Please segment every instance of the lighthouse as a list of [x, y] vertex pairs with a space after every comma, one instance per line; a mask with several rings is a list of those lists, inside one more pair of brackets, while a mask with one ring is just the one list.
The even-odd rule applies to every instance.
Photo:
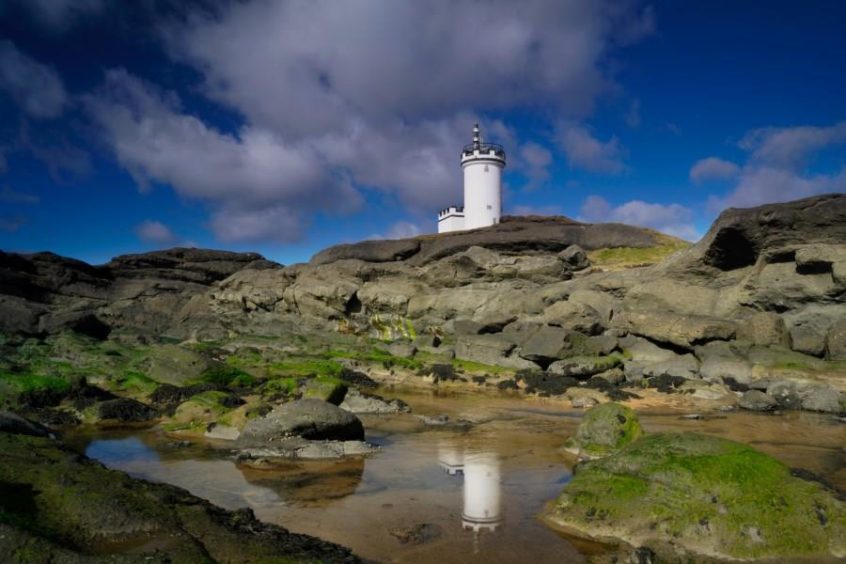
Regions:
[[473, 141], [462, 149], [460, 161], [463, 170], [464, 188], [464, 207], [452, 206], [438, 213], [438, 232], [441, 233], [487, 227], [499, 223], [501, 216], [502, 188], [502, 172], [506, 163], [505, 151], [501, 145], [483, 142], [478, 123], [473, 126]]

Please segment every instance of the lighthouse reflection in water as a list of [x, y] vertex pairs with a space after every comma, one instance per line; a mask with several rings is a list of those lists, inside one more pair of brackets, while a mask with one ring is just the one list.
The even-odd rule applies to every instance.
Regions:
[[471, 530], [477, 533], [484, 531], [494, 532], [503, 522], [501, 507], [500, 461], [495, 453], [460, 449], [453, 446], [441, 445], [439, 449], [439, 464], [444, 471], [451, 476], [463, 475], [463, 498], [462, 527], [466, 530]]

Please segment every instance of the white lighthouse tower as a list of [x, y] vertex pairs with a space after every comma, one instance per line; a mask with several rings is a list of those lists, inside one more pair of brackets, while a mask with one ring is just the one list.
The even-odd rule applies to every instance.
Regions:
[[499, 223], [501, 215], [502, 187], [502, 171], [506, 163], [505, 151], [501, 145], [483, 142], [480, 134], [479, 125], [475, 124], [473, 130], [473, 142], [462, 149], [461, 162], [464, 178], [464, 208], [453, 206], [441, 211], [438, 216], [438, 232], [440, 233], [486, 227]]

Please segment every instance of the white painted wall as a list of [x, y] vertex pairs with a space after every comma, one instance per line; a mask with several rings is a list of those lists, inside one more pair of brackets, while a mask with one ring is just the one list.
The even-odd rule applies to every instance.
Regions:
[[439, 215], [438, 224], [438, 233], [443, 233], [464, 230], [465, 217], [463, 213], [455, 211], [454, 212], [452, 207], [447, 213]]
[[477, 152], [472, 156], [462, 158], [462, 165], [464, 172], [464, 229], [473, 229], [490, 226], [499, 223], [501, 216], [502, 169], [504, 168], [504, 161], [495, 157], [487, 158]]

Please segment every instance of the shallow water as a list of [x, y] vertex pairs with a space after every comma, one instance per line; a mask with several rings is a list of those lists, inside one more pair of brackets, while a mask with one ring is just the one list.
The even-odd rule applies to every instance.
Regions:
[[[138, 477], [175, 484], [226, 508], [252, 507], [260, 519], [349, 546], [362, 557], [391, 562], [583, 562], [586, 554], [604, 550], [590, 543], [576, 543], [544, 526], [537, 518], [545, 503], [556, 497], [571, 476], [560, 448], [574, 430], [582, 413], [553, 403], [492, 397], [386, 393], [406, 400], [417, 414], [448, 414], [451, 421], [466, 420], [473, 424], [425, 428], [414, 415], [363, 416], [369, 440], [383, 447], [379, 453], [366, 459], [331, 462], [299, 462], [271, 471], [240, 468], [227, 458], [229, 452], [198, 444], [185, 448], [168, 447], [168, 439], [153, 431], [114, 432], [76, 438], [89, 456]], [[647, 431], [694, 430], [750, 443], [790, 465], [814, 471], [841, 489], [846, 489], [846, 426], [830, 417], [796, 412], [776, 417], [742, 412], [705, 420], [680, 420], [681, 411], [646, 412], [640, 416]], [[422, 524], [427, 524], [408, 542], [409, 531]]]

